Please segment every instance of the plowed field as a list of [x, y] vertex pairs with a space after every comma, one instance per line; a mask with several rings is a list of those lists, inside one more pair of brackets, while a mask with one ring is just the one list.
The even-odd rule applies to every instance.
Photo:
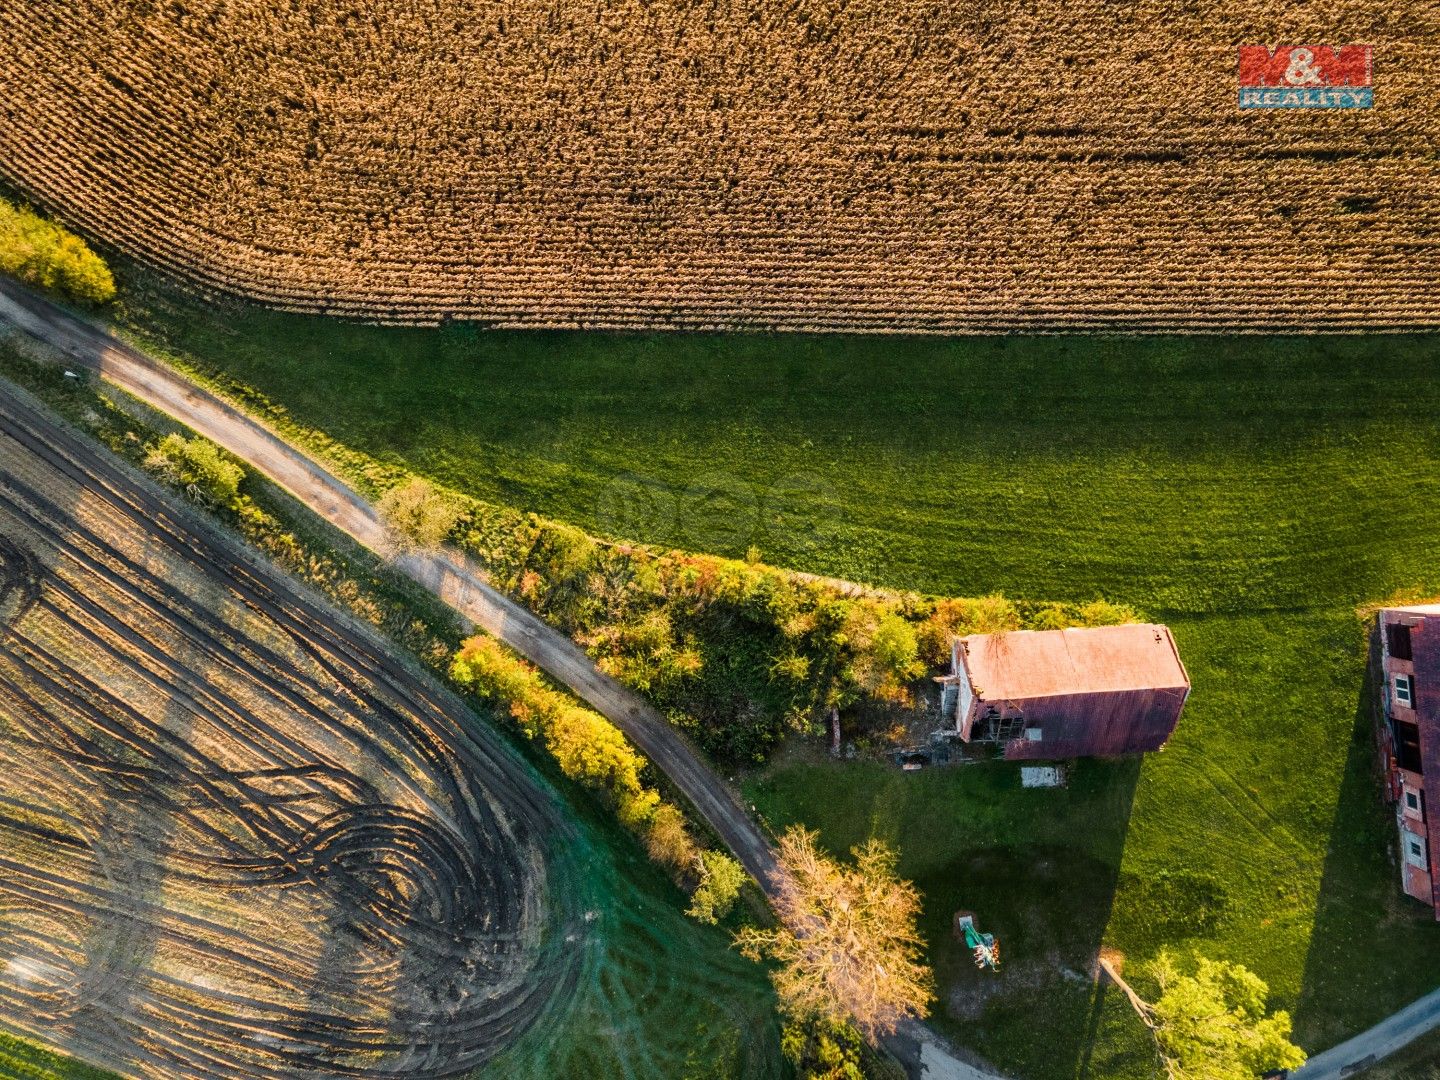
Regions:
[[486, 732], [462, 730], [460, 703], [387, 657], [378, 642], [209, 531], [5, 391], [0, 393], [0, 1025], [126, 1075], [164, 1078], [449, 1076], [467, 1072], [508, 1046], [573, 978], [578, 957], [562, 941], [545, 857], [560, 827], [547, 797]]

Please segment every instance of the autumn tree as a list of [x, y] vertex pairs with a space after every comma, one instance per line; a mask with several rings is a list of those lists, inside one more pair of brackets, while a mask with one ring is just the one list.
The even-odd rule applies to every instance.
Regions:
[[922, 961], [922, 943], [916, 925], [921, 899], [912, 883], [897, 878], [895, 852], [876, 839], [853, 850], [854, 865], [846, 865], [817, 851], [815, 833], [796, 827], [782, 837], [779, 847], [781, 880], [773, 903], [781, 925], [770, 929], [748, 928], [737, 934], [736, 942], [747, 957], [779, 962], [772, 978], [784, 1009], [793, 1017], [819, 1019], [841, 1027], [851, 1021], [869, 1038], [893, 1032], [902, 1018], [923, 1015], [933, 997], [933, 977]]
[[643, 838], [648, 854], [654, 862], [677, 871], [689, 871], [700, 857], [700, 851], [690, 834], [682, 812], [674, 804], [662, 803], [656, 808], [645, 830]]
[[1002, 633], [1021, 628], [1021, 617], [1016, 605], [999, 594], [992, 594], [981, 598], [946, 598], [938, 601], [933, 612], [918, 628], [917, 636], [920, 658], [929, 665], [938, 666], [948, 662], [951, 654], [951, 643], [955, 637], [970, 634]]
[[387, 491], [379, 502], [378, 509], [383, 520], [406, 544], [425, 549], [437, 547], [445, 540], [460, 516], [460, 510], [453, 500], [447, 497], [422, 478], [416, 477]]
[[1287, 1012], [1266, 1013], [1267, 984], [1239, 963], [1209, 960], [1197, 954], [1184, 969], [1172, 954], [1163, 950], [1147, 971], [1161, 991], [1155, 1004], [1144, 1003], [1112, 968], [1107, 968], [1153, 1033], [1169, 1080], [1251, 1080], [1270, 1071], [1294, 1069], [1303, 1064], [1307, 1055], [1290, 1041], [1291, 1019]]

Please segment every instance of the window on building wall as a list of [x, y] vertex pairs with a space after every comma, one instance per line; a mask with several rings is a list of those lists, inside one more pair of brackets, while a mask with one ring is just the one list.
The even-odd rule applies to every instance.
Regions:
[[1042, 741], [1043, 735], [1043, 730], [1039, 727], [1027, 727], [1024, 731], [1025, 740], [1031, 742], [1037, 742]]
[[1411, 627], [1403, 625], [1391, 624], [1386, 627], [1387, 649], [1390, 657], [1401, 660], [1413, 660], [1411, 637]]
[[1424, 839], [1407, 830], [1402, 833], [1404, 848], [1404, 854], [1406, 862], [1423, 870], [1427, 868], [1427, 860]]
[[1414, 708], [1414, 684], [1413, 677], [1408, 675], [1395, 675], [1394, 680], [1394, 694], [1396, 703], [1407, 708]]
[[1424, 766], [1421, 755], [1419, 729], [1417, 724], [1403, 720], [1397, 720], [1395, 724], [1395, 741], [1397, 764], [1402, 768], [1415, 773], [1423, 774]]
[[1418, 812], [1420, 808], [1420, 801], [1418, 793], [1412, 790], [1405, 790], [1405, 802], [1408, 809]]

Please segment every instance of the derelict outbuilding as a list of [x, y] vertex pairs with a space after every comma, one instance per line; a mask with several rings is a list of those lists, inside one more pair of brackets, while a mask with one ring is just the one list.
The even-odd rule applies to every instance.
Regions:
[[949, 681], [957, 687], [956, 724], [962, 740], [1000, 742], [1007, 759], [1052, 759], [1130, 754], [1158, 750], [1173, 733], [1191, 685], [1169, 629], [1155, 623], [1043, 631], [1015, 631], [955, 639]]

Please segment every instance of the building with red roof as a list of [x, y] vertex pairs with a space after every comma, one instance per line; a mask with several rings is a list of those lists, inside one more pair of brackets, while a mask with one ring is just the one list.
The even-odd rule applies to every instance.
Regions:
[[952, 647], [952, 673], [946, 680], [957, 689], [956, 726], [962, 740], [1003, 744], [1006, 759], [1043, 760], [1149, 752], [1161, 748], [1174, 731], [1191, 685], [1168, 627], [1152, 624], [1126, 625], [1046, 631], [1017, 631], [957, 638]]

